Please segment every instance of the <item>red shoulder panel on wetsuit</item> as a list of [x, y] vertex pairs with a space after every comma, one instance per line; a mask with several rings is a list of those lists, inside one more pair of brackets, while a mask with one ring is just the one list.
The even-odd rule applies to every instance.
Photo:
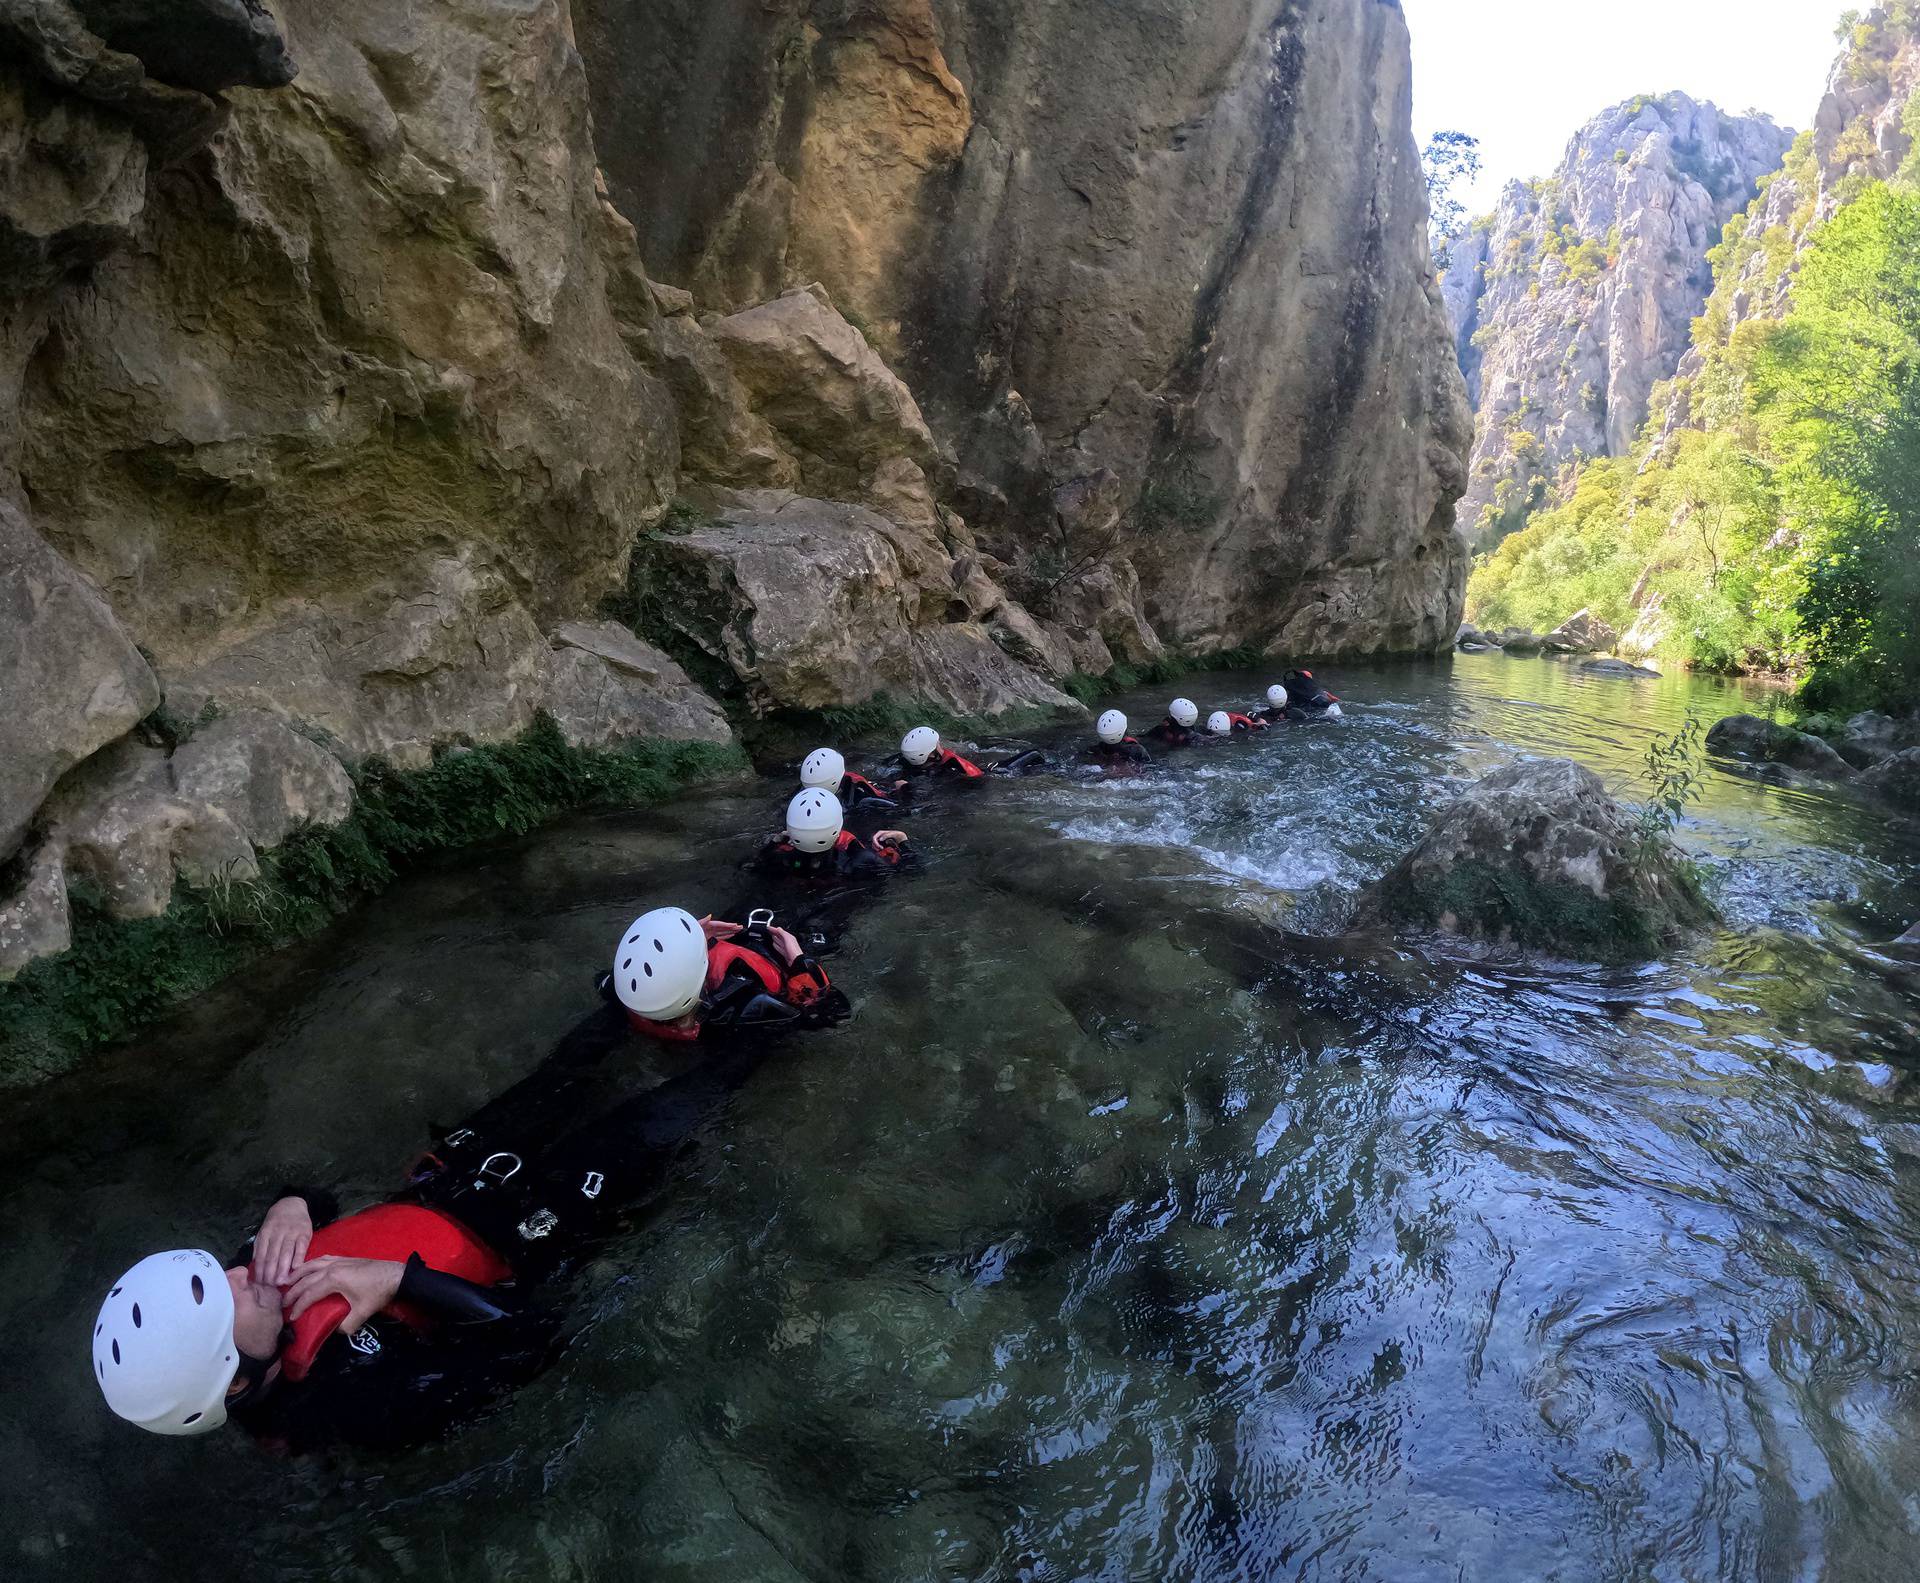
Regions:
[[[489, 1247], [454, 1218], [420, 1205], [380, 1204], [322, 1227], [313, 1234], [307, 1253], [309, 1259], [328, 1255], [404, 1262], [416, 1253], [429, 1268], [485, 1286], [509, 1279], [512, 1269]], [[314, 1304], [292, 1323], [293, 1339], [279, 1355], [285, 1375], [296, 1382], [305, 1378], [320, 1350], [345, 1319], [351, 1307], [345, 1297], [331, 1296]], [[385, 1310], [413, 1328], [421, 1328], [423, 1318], [400, 1303]]]

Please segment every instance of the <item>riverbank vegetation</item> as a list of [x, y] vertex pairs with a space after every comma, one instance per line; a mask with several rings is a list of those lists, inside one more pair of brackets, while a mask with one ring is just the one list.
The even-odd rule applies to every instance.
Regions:
[[[1920, 153], [1888, 182], [1847, 178], [1832, 218], [1815, 223], [1816, 172], [1811, 138], [1802, 138], [1778, 176], [1803, 197], [1783, 221], [1766, 187], [1713, 254], [1717, 287], [1694, 331], [1696, 355], [1681, 378], [1658, 393], [1639, 454], [1578, 463], [1558, 484], [1555, 504], [1475, 564], [1468, 614], [1481, 625], [1547, 629], [1583, 606], [1666, 659], [1710, 670], [1789, 672], [1800, 679], [1805, 707], [1830, 711], [1909, 708], [1920, 696]], [[1785, 296], [1785, 312], [1768, 318], [1761, 307]], [[1920, 131], [1920, 112], [1908, 111], [1909, 132]]]
[[646, 742], [604, 751], [571, 747], [545, 716], [512, 743], [446, 750], [426, 769], [402, 772], [375, 758], [357, 771], [355, 812], [340, 826], [297, 829], [280, 847], [260, 853], [258, 879], [178, 887], [168, 910], [157, 919], [119, 920], [83, 884], [70, 886], [72, 946], [65, 954], [35, 963], [0, 992], [0, 1087], [60, 1070], [86, 1049], [118, 1040], [272, 950], [317, 933], [362, 899], [386, 888], [401, 872], [437, 856], [528, 832], [568, 809], [649, 804], [678, 794], [691, 782], [746, 768], [745, 756], [736, 747], [694, 742]]

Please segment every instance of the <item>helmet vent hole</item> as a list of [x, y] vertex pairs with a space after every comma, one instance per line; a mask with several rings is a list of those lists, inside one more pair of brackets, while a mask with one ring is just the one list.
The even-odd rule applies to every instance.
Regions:
[[199, 1274], [191, 1277], [191, 1291], [196, 1305], [204, 1304], [205, 1290], [203, 1281]]
[[682, 923], [683, 931], [690, 934], [693, 932], [691, 924], [684, 917], [680, 920]]
[[114, 1361], [118, 1366], [121, 1362], [121, 1353], [117, 1338], [111, 1344], [111, 1353]]
[[99, 1377], [104, 1381], [104, 1364], [96, 1360], [96, 1366]]
[[109, 1294], [110, 1297], [117, 1297], [124, 1288], [120, 1286], [116, 1286]]
[[638, 985], [637, 979], [633, 978], [630, 978], [630, 991], [637, 991]]
[[663, 943], [657, 939], [653, 943], [654, 951], [663, 953], [664, 949]]
[[182, 1427], [193, 1424], [201, 1419], [203, 1415], [201, 1412], [197, 1411], [182, 1420]]
[[136, 1329], [141, 1328], [142, 1323], [142, 1319], [139, 1305], [136, 1303], [132, 1305], [131, 1315], [133, 1324]]
[[623, 969], [630, 969], [632, 964], [632, 958], [629, 956], [623, 960], [622, 965], [621, 963]]
[[650, 978], [654, 975], [653, 965], [649, 962], [643, 964], [643, 971], [645, 975]]

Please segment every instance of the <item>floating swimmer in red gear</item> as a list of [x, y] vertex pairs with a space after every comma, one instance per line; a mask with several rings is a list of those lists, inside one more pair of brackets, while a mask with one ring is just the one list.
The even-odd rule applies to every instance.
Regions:
[[903, 779], [884, 786], [847, 768], [844, 756], [832, 748], [820, 748], [809, 754], [801, 765], [800, 782], [802, 788], [823, 790], [837, 797], [846, 809], [853, 810], [863, 803], [878, 804], [876, 811], [893, 809], [898, 795], [909, 784]]
[[1203, 740], [1197, 728], [1199, 717], [1197, 705], [1187, 698], [1175, 698], [1170, 705], [1167, 717], [1145, 734], [1148, 740], [1167, 747], [1191, 747]]
[[1246, 715], [1228, 711], [1216, 711], [1209, 717], [1208, 726], [1209, 734], [1216, 738], [1262, 731], [1268, 728], [1265, 722]]
[[845, 829], [844, 814], [838, 799], [821, 789], [804, 789], [789, 802], [785, 831], [769, 838], [754, 858], [754, 866], [766, 873], [812, 881], [826, 881], [882, 877], [900, 867], [910, 856], [907, 836], [900, 830], [878, 831], [869, 843]]
[[930, 727], [920, 727], [908, 732], [901, 742], [901, 757], [909, 779], [930, 778], [945, 778], [979, 782], [987, 777], [987, 771], [944, 746], [938, 733]]
[[690, 1042], [706, 1031], [831, 1024], [845, 1017], [848, 1002], [791, 932], [773, 925], [771, 911], [754, 912], [746, 925], [694, 917], [680, 908], [662, 908], [641, 917], [624, 936], [602, 990], [623, 1005], [635, 1030], [657, 1038]]
[[1096, 726], [1098, 740], [1087, 752], [1091, 761], [1109, 770], [1128, 770], [1152, 764], [1151, 756], [1142, 744], [1128, 733], [1128, 719], [1120, 710], [1108, 710], [1099, 717]]

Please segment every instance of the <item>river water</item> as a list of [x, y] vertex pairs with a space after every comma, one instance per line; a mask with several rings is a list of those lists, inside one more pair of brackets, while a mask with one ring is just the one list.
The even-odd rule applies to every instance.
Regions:
[[[860, 915], [834, 970], [859, 1007], [846, 1028], [792, 1043], [718, 1114], [634, 1229], [574, 1282], [575, 1339], [552, 1369], [452, 1439], [400, 1455], [271, 1456], [234, 1430], [187, 1443], [144, 1436], [108, 1416], [88, 1378], [88, 1327], [110, 1278], [152, 1246], [230, 1247], [281, 1181], [331, 1182], [349, 1202], [383, 1195], [426, 1134], [522, 1076], [591, 1002], [590, 976], [633, 913], [672, 900], [704, 911], [743, 894], [734, 866], [779, 802], [770, 780], [656, 810], [579, 819], [400, 886], [331, 933], [203, 1000], [148, 1040], [18, 1097], [0, 1127], [0, 1326], [8, 1356], [0, 1450], [0, 1574], [30, 1577], [677, 1579], [1890, 1579], [1920, 1567], [1920, 972], [1876, 947], [1920, 916], [1920, 833], [1833, 793], [1772, 785], [1718, 766], [1681, 838], [1710, 870], [1730, 926], [1669, 961], [1624, 971], [1336, 937], [1349, 898], [1407, 845], [1446, 788], [1526, 754], [1572, 754], [1628, 790], [1650, 736], [1754, 702], [1712, 681], [1597, 679], [1560, 662], [1492, 656], [1334, 674], [1348, 717], [1240, 743], [1132, 782], [1008, 781], [933, 803], [912, 821], [928, 864]], [[685, 1060], [636, 1041], [617, 1079], [636, 1091]], [[1253, 677], [1190, 679], [1201, 706], [1247, 699]], [[1144, 726], [1165, 699], [1122, 699]]]

